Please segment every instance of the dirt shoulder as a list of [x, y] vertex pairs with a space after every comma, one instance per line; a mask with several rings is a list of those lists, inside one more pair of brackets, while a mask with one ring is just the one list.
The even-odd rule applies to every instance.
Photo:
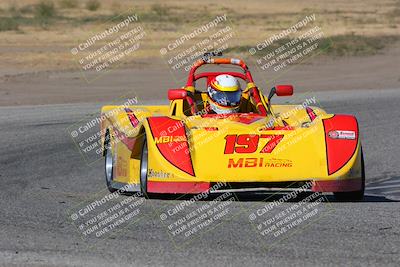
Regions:
[[[177, 81], [167, 65], [160, 60], [159, 64], [133, 66], [129, 68], [115, 69], [88, 83], [80, 71], [44, 71], [33, 73], [18, 73], [11, 75], [5, 75], [0, 78], [0, 106], [25, 105], [33, 105], [63, 103], [73, 103], [107, 101], [111, 102], [123, 96], [134, 95], [140, 100], [165, 99], [167, 89], [181, 87], [185, 81]], [[385, 54], [363, 57], [355, 57], [331, 59], [323, 56], [314, 58], [302, 64], [296, 65], [277, 73], [273, 71], [263, 72], [250, 63], [250, 67], [253, 71], [253, 75], [260, 88], [267, 90], [274, 84], [294, 84], [296, 92], [332, 90], [377, 89], [391, 89], [400, 88], [400, 75], [398, 71], [400, 67], [400, 49], [397, 47], [392, 49]]]

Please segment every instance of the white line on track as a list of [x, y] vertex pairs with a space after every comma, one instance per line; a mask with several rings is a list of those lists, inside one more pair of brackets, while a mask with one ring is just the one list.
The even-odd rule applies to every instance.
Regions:
[[396, 184], [398, 185], [389, 185], [383, 186], [367, 187], [366, 190], [384, 189], [382, 188], [394, 188], [399, 187], [400, 189], [400, 184]]
[[396, 184], [396, 183], [400, 184], [400, 179], [390, 179], [392, 180], [388, 180], [379, 182], [379, 184]]
[[400, 189], [396, 189], [398, 190], [389, 191], [385, 191], [385, 194], [393, 194], [400, 193]]

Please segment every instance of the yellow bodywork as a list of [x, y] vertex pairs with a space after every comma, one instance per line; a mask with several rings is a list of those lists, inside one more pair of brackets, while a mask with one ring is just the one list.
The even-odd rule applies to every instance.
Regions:
[[[311, 121], [305, 109], [294, 105], [272, 105], [269, 115], [250, 123], [243, 123], [233, 116], [231, 119], [219, 119], [202, 117], [202, 115], [188, 116], [184, 114], [184, 100], [172, 100], [169, 105], [151, 106], [131, 106], [127, 107], [130, 112], [126, 112], [126, 107], [116, 106], [104, 106], [101, 111], [105, 119], [102, 124], [102, 130], [110, 132], [112, 153], [114, 157], [114, 181], [124, 184], [140, 184], [140, 161], [144, 137], [147, 141], [148, 151], [148, 169], [152, 171], [148, 175], [148, 181], [171, 182], [264, 182], [307, 181], [311, 180], [326, 181], [352, 179], [361, 177], [361, 148], [359, 140], [354, 154], [341, 169], [329, 176], [327, 169], [327, 159], [324, 128], [321, 120], [334, 116], [317, 107], [312, 107], [317, 117], [314, 121]], [[167, 138], [154, 140], [147, 117], [166, 116], [181, 121], [185, 128], [192, 163], [195, 175], [191, 175], [181, 170], [175, 166], [162, 155], [157, 147], [156, 142], [174, 142], [173, 138], [168, 138], [168, 133], [174, 129], [165, 129]], [[244, 135], [257, 140], [256, 149], [253, 153], [236, 153], [224, 154], [227, 144], [228, 135]], [[271, 140], [271, 136], [283, 136], [270, 153], [261, 153]], [[137, 125], [133, 126], [129, 118], [130, 113], [134, 114], [138, 121]], [[284, 128], [283, 120], [289, 127]], [[263, 97], [264, 102], [268, 101]]]

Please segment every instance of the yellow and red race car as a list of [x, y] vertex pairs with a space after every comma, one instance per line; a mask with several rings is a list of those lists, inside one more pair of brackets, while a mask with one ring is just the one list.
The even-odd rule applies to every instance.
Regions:
[[[256, 85], [246, 64], [241, 59], [227, 58], [208, 58], [197, 61], [191, 68], [186, 85], [180, 89], [172, 89], [168, 90], [169, 105], [145, 106], [103, 106], [102, 111], [102, 143], [104, 147], [106, 183], [109, 190], [140, 191], [146, 196], [151, 193], [194, 194], [213, 191], [253, 189], [290, 190], [301, 188], [316, 192], [333, 192], [336, 199], [354, 201], [363, 199], [365, 180], [363, 157], [357, 119], [351, 115], [342, 115], [328, 114], [320, 108], [306, 105], [285, 105], [271, 104], [271, 99], [274, 95], [281, 96], [289, 96], [293, 94], [293, 85], [278, 85], [273, 88], [268, 96], [263, 95]], [[228, 114], [212, 114], [208, 108], [206, 92], [196, 87], [196, 82], [202, 80], [208, 83], [219, 74], [228, 74], [234, 76], [244, 84], [238, 113]], [[240, 71], [235, 72], [229, 71], [195, 73], [199, 68], [208, 64], [229, 64], [239, 67]]]

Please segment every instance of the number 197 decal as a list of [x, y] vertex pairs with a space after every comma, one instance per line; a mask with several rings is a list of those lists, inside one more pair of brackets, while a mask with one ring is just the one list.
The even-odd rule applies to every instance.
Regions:
[[268, 139], [267, 143], [264, 146], [259, 153], [271, 153], [283, 138], [284, 135], [260, 134], [262, 135], [248, 134], [243, 134], [241, 135], [227, 135], [225, 138], [226, 142], [225, 147], [224, 154], [243, 153], [254, 153], [257, 151], [260, 139]]

